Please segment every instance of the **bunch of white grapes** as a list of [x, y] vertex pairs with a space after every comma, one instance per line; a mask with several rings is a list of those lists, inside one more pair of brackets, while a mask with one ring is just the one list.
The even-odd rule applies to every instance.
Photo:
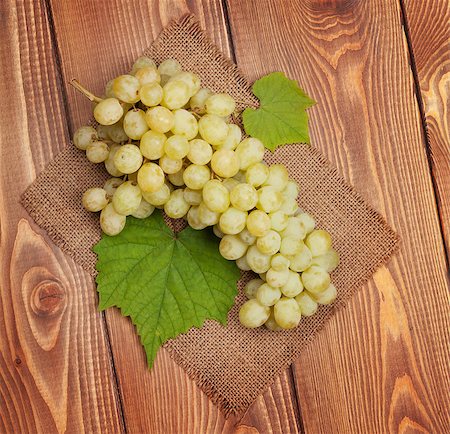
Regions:
[[94, 117], [99, 126], [83, 126], [74, 133], [73, 142], [76, 147], [85, 151], [90, 162], [103, 164], [111, 176], [102, 187], [90, 188], [83, 195], [82, 202], [87, 211], [100, 212], [100, 225], [105, 234], [115, 236], [123, 230], [128, 215], [141, 219], [150, 216], [156, 208], [163, 209], [167, 216], [175, 219], [184, 218], [193, 229], [200, 230], [212, 225], [214, 234], [221, 239], [218, 250], [226, 260], [234, 260], [241, 270], [251, 270], [260, 275], [245, 286], [245, 293], [249, 299], [240, 309], [239, 318], [244, 327], [254, 328], [264, 325], [271, 330], [288, 329], [298, 326], [301, 316], [313, 315], [319, 304], [330, 304], [337, 296], [329, 274], [339, 264], [339, 255], [332, 248], [330, 235], [325, 230], [315, 230], [315, 220], [308, 214], [300, 211], [297, 203], [298, 185], [290, 179], [286, 168], [281, 164], [266, 165], [263, 161], [264, 147], [260, 140], [250, 137], [243, 139], [240, 127], [229, 121], [235, 110], [235, 102], [229, 94], [215, 93], [201, 86], [199, 76], [184, 70], [176, 60], [167, 59], [158, 66], [148, 57], [140, 57], [129, 74], [119, 76], [106, 84], [105, 98], [98, 98], [75, 81], [71, 83], [95, 103]]

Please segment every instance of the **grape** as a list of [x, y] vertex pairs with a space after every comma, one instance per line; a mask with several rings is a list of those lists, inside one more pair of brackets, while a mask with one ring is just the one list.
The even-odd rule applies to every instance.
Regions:
[[234, 235], [228, 234], [224, 235], [219, 244], [219, 252], [225, 259], [230, 260], [236, 260], [242, 257], [247, 252], [248, 245], [243, 242], [238, 236]]
[[182, 169], [174, 174], [169, 174], [167, 177], [171, 184], [178, 187], [181, 187], [185, 185], [183, 177], [184, 173], [184, 169], [182, 167]]
[[140, 188], [143, 192], [156, 192], [163, 187], [165, 178], [163, 170], [158, 165], [154, 163], [149, 162], [142, 165], [139, 170], [137, 176], [137, 181]]
[[179, 62], [174, 59], [167, 59], [160, 63], [158, 70], [161, 75], [165, 75], [170, 77], [175, 75], [182, 71], [182, 68]]
[[303, 285], [299, 274], [292, 271], [288, 270], [288, 277], [287, 281], [281, 288], [281, 292], [287, 297], [295, 297], [303, 291]]
[[219, 222], [219, 226], [222, 232], [226, 234], [237, 234], [244, 229], [246, 224], [247, 212], [242, 211], [237, 209], [233, 207], [229, 207], [220, 217]]
[[316, 312], [318, 308], [318, 304], [317, 303], [307, 292], [304, 291], [295, 297], [295, 299], [299, 306], [301, 311], [302, 316], [311, 316]]
[[215, 115], [203, 115], [198, 122], [198, 129], [200, 134], [203, 139], [209, 143], [214, 146], [221, 146], [225, 141], [227, 137], [228, 133], [228, 126], [223, 119]]
[[301, 249], [303, 243], [297, 239], [290, 237], [283, 237], [281, 241], [280, 252], [282, 254], [285, 256], [293, 256], [299, 253]]
[[197, 206], [201, 204], [202, 198], [202, 191], [200, 190], [193, 190], [189, 188], [185, 188], [184, 191], [184, 198], [188, 204]]
[[230, 205], [229, 192], [220, 181], [216, 180], [209, 180], [204, 184], [203, 189], [203, 200], [206, 206], [211, 210], [215, 212], [221, 213], [226, 211]]
[[118, 99], [114, 98], [106, 98], [97, 104], [94, 109], [93, 114], [95, 119], [99, 124], [106, 125], [111, 125], [116, 123], [123, 117], [124, 111]]
[[266, 328], [272, 331], [279, 331], [284, 330], [276, 323], [274, 315], [274, 310], [275, 309], [271, 308], [271, 312], [269, 317], [264, 324]]
[[82, 199], [82, 203], [84, 208], [89, 211], [93, 212], [97, 212], [102, 210], [108, 204], [108, 200], [107, 193], [103, 188], [90, 188], [84, 192]]
[[226, 149], [221, 149], [213, 153], [211, 160], [211, 167], [214, 172], [219, 176], [223, 178], [229, 178], [234, 176], [239, 170], [239, 160], [237, 156], [234, 151]]
[[155, 207], [143, 199], [142, 198], [139, 206], [137, 210], [131, 214], [134, 218], [144, 219], [150, 216], [154, 211]]
[[312, 255], [310, 251], [303, 242], [299, 242], [299, 251], [295, 255], [290, 257], [290, 269], [297, 272], [301, 272], [309, 268], [312, 263]]
[[233, 178], [239, 182], [240, 183], [246, 183], [246, 180], [245, 171], [243, 171], [239, 170]]
[[263, 143], [259, 140], [255, 138], [246, 138], [238, 145], [236, 149], [236, 153], [240, 161], [240, 169], [245, 170], [255, 163], [261, 162], [264, 156], [264, 147]]
[[131, 144], [127, 144], [122, 146], [115, 152], [114, 159], [114, 163], [116, 168], [123, 173], [130, 174], [137, 171], [141, 167], [143, 160], [143, 158], [139, 148], [135, 145]]
[[256, 278], [251, 280], [245, 285], [243, 290], [247, 298], [250, 299], [255, 298], [256, 294], [256, 292], [261, 285], [265, 282], [261, 279]]
[[165, 184], [163, 184], [160, 189], [157, 190], [153, 192], [147, 192], [143, 191], [142, 193], [143, 197], [146, 201], [154, 206], [158, 207], [163, 205], [169, 200], [171, 192], [169, 187]]
[[247, 220], [247, 228], [251, 234], [257, 237], [263, 236], [270, 230], [271, 226], [271, 222], [269, 216], [265, 212], [258, 210], [254, 210], [249, 213]]
[[126, 216], [120, 214], [116, 212], [112, 203], [110, 203], [101, 211], [100, 218], [100, 224], [102, 231], [106, 234], [110, 236], [114, 236], [120, 233], [123, 229], [125, 225], [126, 221]]
[[260, 286], [256, 292], [255, 297], [258, 302], [262, 305], [267, 306], [272, 306], [280, 299], [281, 295], [281, 291], [277, 288], [273, 287], [267, 283], [265, 283]]
[[267, 179], [264, 184], [264, 185], [268, 186], [272, 186], [275, 190], [280, 192], [284, 190], [288, 183], [289, 179], [288, 171], [284, 165], [280, 164], [275, 164], [269, 167], [269, 175]]
[[249, 232], [247, 228], [244, 228], [239, 234], [239, 236], [245, 243], [249, 245], [253, 245], [256, 241], [256, 237]]
[[212, 226], [218, 223], [220, 217], [220, 213], [216, 212], [210, 210], [205, 203], [206, 202], [201, 202], [199, 206], [199, 213], [200, 221], [204, 224], [208, 226]]
[[82, 150], [86, 150], [88, 145], [99, 138], [97, 132], [94, 127], [88, 126], [83, 126], [78, 128], [74, 134], [73, 139], [74, 144], [77, 148]]
[[230, 200], [232, 205], [236, 208], [243, 211], [248, 211], [254, 208], [258, 200], [258, 195], [255, 188], [249, 184], [242, 183], [235, 186], [230, 193]]
[[325, 254], [312, 258], [311, 265], [316, 265], [321, 267], [329, 273], [335, 270], [339, 264], [340, 260], [339, 255], [334, 249], [329, 249]]
[[263, 186], [258, 191], [258, 201], [256, 207], [261, 210], [265, 211], [266, 213], [270, 213], [276, 211], [280, 208], [282, 201], [282, 197], [280, 193], [272, 186]]
[[167, 174], [173, 174], [178, 172], [182, 168], [183, 162], [181, 159], [175, 159], [177, 160], [171, 159], [165, 155], [163, 155], [159, 160], [159, 165], [163, 171]]
[[193, 163], [199, 165], [205, 165], [209, 163], [211, 159], [213, 151], [210, 145], [205, 141], [201, 139], [194, 139], [189, 142], [190, 147], [189, 151], [187, 155], [188, 159]]
[[105, 142], [101, 141], [94, 141], [87, 146], [86, 151], [86, 155], [87, 159], [93, 163], [99, 163], [103, 162], [108, 158], [109, 152], [109, 147]]
[[215, 236], [219, 238], [223, 238], [225, 234], [221, 231], [217, 224], [213, 226], [213, 232]]
[[103, 187], [103, 188], [106, 192], [107, 198], [111, 199], [118, 186], [122, 184], [124, 181], [120, 178], [109, 178], [105, 183]]
[[322, 255], [326, 253], [327, 251], [331, 249], [332, 242], [330, 234], [324, 230], [314, 230], [306, 237], [305, 243], [312, 253], [313, 257]]
[[153, 131], [161, 133], [165, 133], [171, 130], [174, 125], [174, 115], [170, 110], [165, 107], [159, 106], [150, 108], [146, 112], [145, 117], [147, 124]]
[[289, 217], [288, 220], [286, 227], [282, 232], [282, 236], [285, 237], [289, 237], [300, 241], [304, 239], [306, 235], [306, 234], [303, 222], [297, 217]]
[[269, 216], [271, 221], [271, 228], [276, 231], [278, 232], [282, 232], [287, 227], [288, 223], [288, 216], [281, 210], [279, 210], [268, 214], [270, 215]]
[[191, 206], [187, 214], [187, 220], [190, 227], [196, 230], [201, 230], [205, 228], [207, 226], [202, 223], [201, 222], [199, 217], [198, 206]]
[[133, 76], [139, 69], [150, 66], [152, 67], [156, 67], [156, 66], [155, 62], [151, 59], [145, 56], [140, 56], [134, 63], [131, 72]]
[[295, 328], [299, 324], [301, 317], [301, 313], [300, 308], [298, 304], [294, 299], [290, 298], [282, 297], [275, 305], [274, 310], [274, 314], [275, 320], [278, 325], [284, 329], [290, 329]]
[[296, 213], [299, 208], [296, 199], [291, 199], [287, 198], [289, 199], [284, 199], [279, 209], [279, 210], [283, 211], [286, 215], [292, 216]]
[[106, 126], [109, 138], [114, 142], [119, 143], [126, 142], [128, 139], [128, 137], [124, 130], [122, 122], [118, 122], [114, 124], [109, 126]]
[[256, 328], [262, 325], [266, 322], [269, 317], [270, 313], [270, 308], [266, 306], [261, 305], [256, 299], [250, 299], [241, 306], [239, 313], [239, 319], [242, 325], [248, 328]]
[[250, 271], [251, 269], [246, 259], [246, 256], [242, 256], [244, 257], [239, 258], [236, 260], [236, 264], [239, 269], [243, 271]]
[[234, 99], [229, 95], [225, 93], [221, 93], [219, 94], [214, 94], [208, 97], [205, 103], [206, 112], [209, 114], [213, 114], [221, 117], [225, 117], [230, 115], [234, 112], [236, 105]]
[[296, 215], [297, 218], [302, 222], [305, 229], [306, 234], [308, 234], [314, 230], [316, 223], [313, 217], [307, 213], [301, 213]]
[[227, 178], [222, 181], [223, 186], [230, 192], [231, 192], [233, 188], [239, 184], [240, 182], [233, 178]]
[[184, 137], [179, 135], [173, 135], [166, 139], [164, 146], [164, 151], [167, 156], [173, 160], [182, 159], [186, 156], [189, 150], [189, 144], [188, 140]]
[[261, 253], [256, 246], [249, 246], [246, 257], [248, 263], [253, 271], [257, 273], [264, 273], [268, 271], [270, 267], [271, 256]]
[[273, 255], [279, 251], [281, 244], [281, 238], [280, 234], [273, 230], [269, 230], [266, 234], [262, 236], [257, 238], [256, 243], [257, 247], [261, 252], [269, 255]]
[[191, 97], [190, 102], [190, 106], [191, 110], [198, 114], [204, 114], [206, 111], [205, 107], [205, 103], [207, 99], [212, 93], [209, 89], [205, 88], [201, 88], [196, 94]]
[[272, 269], [280, 271], [289, 268], [290, 262], [290, 260], [286, 257], [279, 253], [273, 256], [271, 260], [271, 267]]
[[111, 176], [118, 177], [123, 175], [124, 173], [117, 169], [115, 165], [114, 160], [116, 154], [119, 149], [121, 149], [121, 145], [116, 144], [112, 144], [110, 148], [109, 156], [108, 157], [105, 161], [105, 167], [107, 171]]
[[[160, 75], [158, 71], [155, 66], [147, 66], [142, 68], [141, 68], [135, 73], [135, 77], [138, 79], [140, 87], [141, 87], [148, 84], [159, 84], [160, 80]], [[139, 89], [139, 93], [140, 95], [140, 91]]]
[[194, 139], [198, 133], [198, 124], [196, 119], [191, 113], [186, 110], [182, 109], [178, 109], [173, 111], [174, 117], [174, 125], [171, 130], [175, 134], [180, 135], [184, 137], [188, 140]]
[[191, 72], [183, 71], [170, 77], [168, 83], [175, 81], [180, 81], [185, 83], [188, 87], [188, 92], [189, 98], [196, 94], [200, 88], [200, 78], [195, 74]]
[[181, 218], [185, 216], [189, 210], [190, 206], [185, 200], [182, 189], [178, 189], [173, 191], [170, 196], [169, 200], [164, 204], [164, 210], [167, 216], [171, 218]]
[[305, 270], [302, 274], [302, 282], [305, 288], [309, 292], [313, 294], [317, 294], [325, 290], [330, 284], [330, 277], [328, 273], [320, 267], [316, 266], [312, 266]]
[[157, 83], [148, 83], [141, 87], [139, 91], [142, 103], [149, 107], [158, 106], [156, 105], [160, 104], [163, 98], [163, 88]]
[[239, 126], [234, 124], [228, 124], [228, 133], [225, 140], [221, 146], [220, 147], [220, 148], [233, 150], [236, 149], [242, 138], [242, 132]]
[[124, 102], [133, 104], [139, 102], [139, 90], [140, 84], [138, 78], [132, 75], [121, 75], [114, 79], [112, 87], [112, 90], [116, 98]]
[[144, 157], [150, 160], [156, 160], [160, 158], [164, 155], [164, 145], [167, 138], [165, 134], [149, 130], [141, 137], [140, 144], [140, 151]]
[[163, 98], [160, 105], [172, 110], [181, 108], [188, 102], [190, 97], [189, 88], [187, 84], [182, 81], [169, 81], [163, 88]]
[[266, 273], [266, 279], [267, 283], [271, 285], [273, 287], [280, 288], [285, 285], [288, 281], [289, 277], [289, 270], [287, 269], [279, 270], [275, 270], [271, 268], [269, 268], [269, 269]]
[[100, 124], [96, 126], [96, 130], [98, 138], [98, 139], [103, 140], [107, 140], [111, 139], [110, 134], [109, 136], [109, 131], [112, 126], [100, 125]]
[[113, 87], [114, 79], [112, 79], [108, 81], [105, 87], [105, 96], [109, 98], [115, 98], [114, 92], [113, 91]]
[[286, 185], [282, 193], [284, 198], [296, 199], [298, 196], [299, 192], [299, 188], [297, 182], [292, 180], [289, 180]]
[[142, 198], [142, 194], [140, 188], [135, 182], [131, 181], [126, 181], [117, 188], [114, 194], [112, 199], [112, 203], [116, 212], [125, 216], [134, 213], [139, 207]]
[[193, 190], [201, 190], [210, 179], [210, 169], [206, 166], [191, 164], [185, 170], [183, 174], [183, 179], [186, 186]]
[[125, 114], [123, 121], [123, 128], [127, 136], [134, 140], [140, 140], [143, 135], [149, 130], [146, 120], [146, 116], [144, 111], [140, 109], [132, 109]]
[[268, 176], [269, 172], [269, 168], [263, 162], [259, 162], [253, 164], [249, 166], [246, 172], [246, 182], [255, 187], [261, 186], [266, 180]]

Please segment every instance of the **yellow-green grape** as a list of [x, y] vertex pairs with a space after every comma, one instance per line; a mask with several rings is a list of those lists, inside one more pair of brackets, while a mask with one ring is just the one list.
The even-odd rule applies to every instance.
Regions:
[[336, 299], [337, 295], [337, 291], [335, 286], [331, 283], [330, 284], [324, 291], [323, 291], [317, 294], [311, 294], [311, 295], [315, 300], [318, 304], [327, 305], [333, 303]]
[[302, 282], [306, 290], [315, 295], [325, 290], [330, 284], [330, 276], [325, 270], [320, 267], [316, 266], [311, 266], [301, 274]]
[[312, 253], [313, 257], [322, 255], [326, 253], [327, 251], [331, 249], [332, 243], [331, 237], [329, 233], [324, 230], [314, 230], [306, 237], [305, 243]]
[[111, 199], [118, 186], [122, 184], [125, 181], [123, 180], [124, 179], [112, 177], [114, 178], [109, 178], [104, 184], [103, 188], [106, 192], [106, 193], [108, 200]]
[[280, 270], [275, 270], [271, 268], [269, 268], [269, 269], [266, 273], [266, 279], [267, 283], [273, 287], [280, 288], [285, 285], [288, 281], [289, 277], [289, 271], [288, 269]]
[[302, 221], [297, 217], [289, 217], [287, 223], [286, 227], [281, 233], [283, 237], [287, 237], [295, 239], [300, 241], [304, 239], [306, 235], [305, 227]]
[[252, 165], [256, 163], [261, 162], [264, 156], [264, 147], [263, 143], [259, 140], [255, 138], [246, 138], [238, 145], [236, 149], [236, 153], [240, 161], [240, 170], [246, 170]]
[[224, 142], [220, 147], [220, 148], [225, 149], [235, 150], [238, 145], [241, 141], [242, 137], [242, 132], [239, 126], [234, 124], [228, 124], [228, 133], [226, 138]]
[[261, 279], [256, 278], [251, 280], [244, 286], [243, 292], [244, 290], [244, 293], [248, 299], [251, 299], [255, 298], [257, 290], [265, 282]]
[[175, 160], [179, 159], [183, 159], [187, 154], [189, 150], [189, 142], [185, 137], [175, 134], [169, 137], [168, 137], [164, 145], [164, 153], [170, 158]]
[[145, 118], [147, 123], [151, 130], [161, 133], [165, 133], [171, 130], [174, 125], [174, 115], [170, 110], [165, 107], [157, 106], [148, 109], [145, 114]]
[[180, 81], [185, 83], [188, 87], [188, 92], [189, 98], [196, 94], [199, 91], [201, 83], [200, 82], [200, 78], [195, 74], [191, 72], [183, 71], [170, 77], [168, 83], [175, 81]]
[[208, 180], [203, 187], [203, 200], [206, 206], [211, 210], [215, 212], [222, 213], [226, 211], [230, 205], [229, 192], [220, 181], [216, 180]]
[[244, 303], [241, 307], [239, 311], [239, 318], [240, 322], [244, 327], [251, 328], [256, 328], [262, 325], [266, 322], [269, 317], [270, 313], [270, 308], [266, 306], [261, 305], [256, 299], [250, 299]]
[[283, 211], [279, 210], [276, 211], [271, 213], [269, 213], [269, 215], [271, 222], [271, 228], [276, 231], [278, 232], [282, 232], [286, 228], [288, 224], [288, 220], [289, 216], [284, 213]]
[[158, 66], [158, 70], [161, 75], [164, 75], [170, 77], [175, 75], [181, 72], [182, 68], [180, 64], [177, 60], [173, 59], [166, 59]]
[[205, 103], [208, 98], [212, 93], [209, 89], [205, 88], [201, 88], [196, 94], [191, 97], [190, 102], [190, 106], [191, 110], [198, 114], [203, 114], [206, 112]]
[[139, 101], [139, 91], [140, 85], [139, 81], [135, 76], [126, 74], [127, 75], [122, 75], [115, 78], [112, 86], [112, 90], [116, 98], [124, 102], [128, 103], [133, 104]]
[[189, 88], [185, 82], [181, 81], [170, 81], [163, 86], [163, 97], [161, 103], [162, 106], [166, 107], [171, 110], [178, 109], [182, 107], [188, 102], [190, 97]]
[[161, 103], [163, 96], [163, 88], [157, 83], [148, 83], [141, 87], [139, 91], [141, 102], [148, 107], [156, 106]]
[[159, 160], [159, 165], [164, 172], [164, 173], [169, 174], [173, 174], [178, 172], [182, 168], [183, 162], [181, 159], [172, 159], [165, 155], [163, 155]]
[[334, 249], [329, 249], [325, 254], [318, 256], [312, 258], [311, 265], [316, 265], [321, 267], [329, 273], [335, 270], [339, 264], [340, 260], [339, 255]]
[[256, 240], [256, 237], [249, 232], [247, 228], [244, 228], [238, 235], [246, 244], [251, 245], [255, 244]]
[[114, 79], [112, 79], [108, 81], [105, 87], [105, 96], [108, 98], [115, 98], [114, 92], [113, 91], [113, 87]]
[[271, 259], [271, 267], [275, 270], [282, 271], [280, 270], [288, 269], [290, 264], [290, 260], [288, 258], [283, 255], [279, 253], [276, 253]]
[[237, 156], [234, 151], [226, 149], [220, 149], [213, 153], [211, 160], [211, 167], [214, 172], [219, 176], [223, 178], [229, 178], [234, 176], [239, 170], [239, 160]]
[[122, 146], [118, 144], [113, 144], [110, 146], [110, 150], [108, 158], [105, 161], [105, 167], [107, 171], [111, 176], [115, 177], [119, 177], [125, 174], [119, 170], [115, 165], [114, 159], [117, 152]]
[[127, 144], [122, 146], [115, 152], [114, 161], [115, 167], [120, 171], [125, 174], [130, 174], [135, 172], [141, 167], [143, 160], [142, 155], [138, 146], [131, 144]]
[[154, 61], [146, 56], [142, 56], [135, 60], [131, 72], [132, 76], [133, 75], [140, 69], [146, 67], [156, 67], [156, 65]]
[[142, 198], [139, 206], [137, 210], [131, 214], [134, 218], [144, 219], [148, 217], [154, 212], [155, 208], [154, 206], [149, 203], [144, 199], [143, 200]]
[[262, 305], [267, 306], [272, 306], [279, 300], [281, 296], [281, 292], [279, 288], [275, 288], [267, 283], [265, 283], [260, 286], [256, 292], [255, 297], [258, 302]]
[[240, 182], [233, 178], [227, 178], [222, 181], [223, 186], [230, 192], [231, 192], [234, 187], [240, 183]]
[[303, 223], [304, 229], [305, 227], [306, 234], [308, 234], [314, 230], [316, 224], [315, 220], [310, 214], [306, 213], [300, 213], [295, 216]]
[[116, 212], [112, 203], [110, 203], [101, 211], [100, 218], [100, 225], [102, 230], [105, 234], [110, 236], [114, 236], [120, 233], [123, 229], [125, 225], [126, 221], [126, 216], [120, 214]]
[[246, 256], [242, 256], [242, 257], [236, 260], [236, 264], [239, 269], [243, 271], [250, 271], [251, 269], [246, 259]]
[[74, 134], [73, 139], [74, 144], [77, 148], [82, 150], [86, 150], [88, 145], [98, 139], [98, 134], [94, 127], [88, 126], [83, 126], [78, 128]]
[[219, 221], [219, 226], [222, 232], [226, 234], [231, 234], [235, 235], [242, 231], [246, 227], [247, 212], [242, 211], [235, 208], [231, 207], [221, 214]]
[[213, 232], [215, 236], [219, 238], [223, 238], [225, 234], [221, 231], [218, 225], [217, 224], [213, 226]]
[[205, 102], [205, 106], [207, 114], [213, 114], [221, 117], [225, 117], [230, 115], [235, 111], [236, 104], [233, 98], [229, 95], [225, 93], [221, 93], [217, 94], [214, 94], [208, 97], [208, 98]]
[[124, 113], [123, 108], [118, 99], [114, 98], [106, 98], [98, 103], [95, 107], [93, 113], [95, 119], [99, 124], [106, 125], [110, 125], [114, 124], [119, 121], [122, 117]]
[[295, 328], [299, 324], [301, 317], [301, 311], [299, 306], [295, 299], [283, 297], [274, 305], [274, 314], [275, 320], [278, 325], [284, 329], [290, 329]]
[[210, 170], [208, 166], [197, 165], [195, 164], [190, 164], [185, 170], [183, 174], [183, 179], [186, 186], [193, 190], [201, 190], [210, 179], [211, 173], [210, 175]]
[[160, 75], [156, 67], [152, 66], [147, 66], [142, 68], [141, 68], [135, 73], [135, 77], [138, 79], [140, 87], [141, 87], [148, 84], [159, 84], [160, 80]]
[[281, 291], [285, 297], [295, 297], [303, 291], [303, 285], [300, 276], [297, 272], [292, 272], [294, 271], [287, 270], [288, 274], [288, 278], [286, 283], [281, 287]]
[[248, 211], [254, 208], [258, 200], [258, 196], [257, 192], [255, 188], [249, 184], [245, 183], [242, 183], [235, 186], [230, 193], [230, 200], [232, 205], [236, 208], [243, 211]]
[[140, 109], [132, 109], [125, 114], [123, 121], [123, 128], [125, 132], [128, 137], [134, 140], [140, 140], [145, 133], [149, 130], [146, 120], [145, 112]]
[[170, 196], [169, 200], [164, 204], [164, 211], [168, 217], [173, 218], [181, 218], [185, 216], [189, 210], [190, 206], [185, 200], [182, 189], [178, 189], [173, 191]]
[[202, 200], [202, 191], [200, 190], [193, 190], [189, 188], [185, 188], [184, 191], [184, 197], [187, 203], [193, 206], [199, 206]]
[[191, 206], [187, 214], [187, 221], [190, 227], [196, 230], [201, 230], [205, 228], [206, 226], [201, 222], [199, 217], [198, 206]]
[[282, 237], [280, 249], [280, 253], [284, 255], [285, 256], [294, 256], [298, 253], [299, 253], [302, 247], [301, 244], [304, 244], [300, 240], [290, 237]]
[[192, 163], [199, 165], [204, 165], [208, 164], [211, 159], [213, 151], [211, 146], [205, 141], [201, 139], [194, 139], [189, 142], [190, 147], [188, 152], [187, 157]]
[[185, 185], [183, 177], [184, 173], [184, 169], [182, 167], [182, 169], [174, 174], [169, 174], [167, 177], [171, 184], [178, 187], [181, 187]]
[[309, 268], [312, 264], [312, 255], [310, 251], [306, 245], [302, 242], [299, 242], [299, 249], [297, 253], [289, 258], [290, 260], [290, 269], [297, 272], [301, 272]]
[[242, 257], [247, 252], [248, 245], [243, 242], [238, 236], [234, 235], [226, 234], [222, 238], [219, 244], [219, 252], [225, 259], [230, 260], [236, 260]]
[[284, 199], [280, 207], [280, 210], [284, 212], [286, 214], [290, 216], [293, 216], [298, 211], [299, 207], [297, 202], [296, 199]]
[[256, 207], [261, 210], [267, 213], [275, 212], [280, 208], [282, 201], [282, 196], [280, 192], [276, 190], [273, 186], [262, 186], [258, 191], [258, 201]]
[[143, 192], [155, 192], [162, 188], [164, 184], [165, 176], [163, 171], [160, 166], [154, 163], [149, 162], [143, 164], [140, 168], [137, 175], [137, 181], [140, 188]]
[[192, 140], [197, 136], [198, 132], [198, 124], [196, 119], [191, 113], [184, 109], [178, 109], [173, 111], [174, 117], [174, 125], [171, 130], [173, 134], [180, 135], [184, 137], [188, 140]]
[[103, 140], [107, 140], [111, 139], [110, 135], [109, 134], [109, 129], [113, 126], [109, 126], [98, 124], [95, 129], [97, 133], [98, 139]]
[[87, 159], [93, 163], [99, 163], [103, 162], [108, 158], [109, 152], [109, 147], [105, 142], [101, 141], [94, 141], [87, 146], [86, 151], [86, 155]]
[[227, 137], [228, 133], [228, 126], [224, 120], [220, 117], [215, 115], [207, 115], [202, 116], [198, 122], [198, 129], [200, 134], [202, 138], [213, 146], [221, 146], [225, 141]]
[[284, 330], [276, 323], [274, 315], [274, 310], [272, 306], [271, 309], [271, 310], [269, 318], [268, 318], [264, 324], [264, 326], [268, 329], [272, 331], [279, 331]]
[[266, 180], [269, 174], [269, 169], [267, 165], [261, 162], [253, 164], [249, 166], [246, 172], [246, 182], [254, 187], [258, 187], [262, 185]]
[[256, 245], [261, 252], [270, 255], [274, 255], [279, 251], [281, 244], [281, 237], [279, 233], [273, 230], [269, 230], [266, 234], [262, 236], [257, 238]]
[[161, 158], [164, 154], [164, 145], [167, 139], [165, 134], [149, 130], [141, 137], [140, 144], [140, 151], [144, 157], [150, 160], [156, 160]]
[[204, 224], [208, 226], [212, 226], [218, 223], [220, 217], [220, 213], [210, 210], [205, 203], [205, 202], [202, 201], [199, 206], [199, 215], [200, 221]]
[[249, 247], [246, 255], [247, 261], [253, 271], [257, 273], [265, 273], [269, 270], [271, 257], [272, 256], [264, 254], [254, 245]]
[[247, 220], [247, 228], [251, 234], [257, 237], [261, 237], [268, 233], [271, 227], [271, 223], [270, 218], [266, 213], [260, 210], [254, 210], [249, 213]]
[[155, 206], [156, 207], [162, 206], [163, 205], [169, 200], [171, 192], [170, 188], [164, 183], [159, 189], [153, 192], [147, 192], [143, 191], [142, 194], [144, 199], [149, 203]]
[[105, 208], [108, 203], [108, 199], [107, 192], [102, 188], [90, 188], [83, 193], [82, 200], [82, 204], [85, 209], [91, 212], [96, 212], [100, 211]]
[[302, 315], [307, 317], [315, 314], [318, 308], [318, 303], [305, 291], [303, 291], [295, 297], [295, 299], [299, 306]]
[[133, 181], [126, 181], [117, 188], [114, 194], [112, 199], [112, 203], [116, 212], [125, 216], [129, 215], [135, 212], [139, 207], [142, 198], [142, 194], [140, 189], [138, 185]]
[[243, 171], [239, 170], [233, 178], [237, 180], [240, 183], [246, 183], [245, 171]]
[[289, 178], [288, 172], [286, 168], [283, 164], [275, 164], [269, 167], [269, 175], [264, 184], [264, 185], [273, 187], [276, 191], [282, 192], [288, 184]]
[[123, 123], [119, 121], [115, 124], [109, 126], [105, 126], [103, 127], [107, 128], [108, 135], [111, 140], [116, 143], [120, 143], [125, 142], [129, 139], [123, 128]]
[[296, 181], [292, 180], [289, 180], [286, 185], [283, 191], [282, 192], [284, 198], [296, 199], [298, 197], [299, 191], [299, 187]]

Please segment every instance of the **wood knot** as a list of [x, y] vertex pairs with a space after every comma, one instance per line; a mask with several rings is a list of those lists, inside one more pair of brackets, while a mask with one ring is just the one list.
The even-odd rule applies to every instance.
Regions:
[[32, 292], [30, 302], [33, 312], [37, 315], [43, 317], [48, 317], [53, 316], [59, 313], [64, 309], [66, 296], [64, 288], [60, 281], [56, 280], [44, 280], [35, 287]]

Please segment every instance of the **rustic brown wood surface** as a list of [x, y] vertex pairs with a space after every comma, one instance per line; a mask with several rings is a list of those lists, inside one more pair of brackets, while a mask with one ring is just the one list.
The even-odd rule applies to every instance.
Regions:
[[[2, 96], [5, 104], [0, 121], [1, 290], [0, 333], [0, 432], [46, 432], [214, 433], [283, 433], [450, 432], [449, 295], [443, 238], [438, 215], [449, 240], [449, 180], [448, 111], [449, 91], [448, 8], [445, 0], [420, 2], [391, 0], [284, 1], [280, 0], [105, 1], [9, 0], [0, 3]], [[251, 80], [272, 70], [283, 70], [298, 81], [319, 102], [311, 111], [311, 140], [337, 166], [342, 174], [384, 215], [402, 237], [402, 250], [352, 301], [346, 310], [337, 314], [299, 360], [258, 399], [242, 418], [226, 419], [165, 352], [161, 351], [151, 372], [146, 369], [144, 353], [129, 321], [111, 308], [104, 317], [97, 312], [95, 287], [89, 276], [51, 244], [18, 204], [20, 194], [66, 142], [70, 134], [89, 117], [91, 106], [66, 84], [74, 76], [100, 94], [106, 80], [128, 69], [134, 58], [150, 44], [165, 24], [189, 11], [195, 13], [208, 33], [225, 54], [234, 58]], [[422, 120], [421, 97], [426, 118]]]

